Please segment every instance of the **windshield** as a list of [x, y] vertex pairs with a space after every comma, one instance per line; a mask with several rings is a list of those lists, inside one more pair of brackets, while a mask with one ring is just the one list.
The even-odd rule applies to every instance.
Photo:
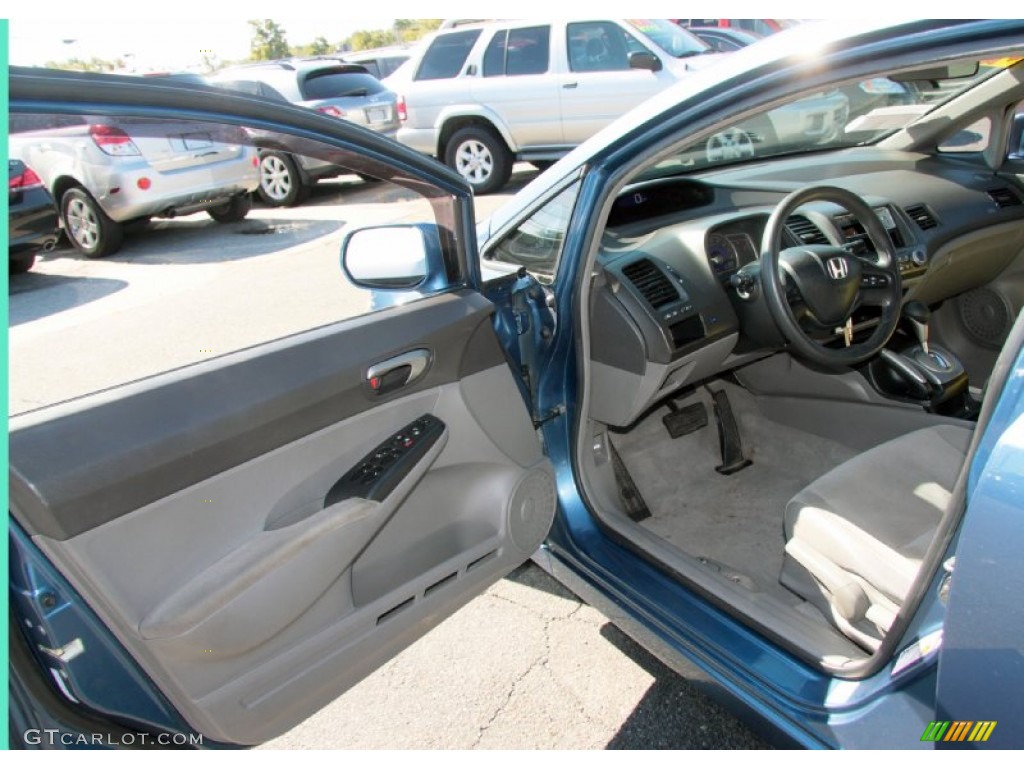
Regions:
[[889, 135], [1009, 65], [1012, 60], [981, 61], [969, 76], [946, 79], [904, 82], [883, 75], [843, 85], [831, 90], [797, 98], [720, 129], [709, 137], [689, 145], [668, 159], [659, 163], [645, 175], [656, 176], [679, 172], [681, 168], [706, 168], [770, 156], [778, 156], [873, 143]]
[[687, 31], [672, 22], [662, 19], [625, 19], [627, 24], [647, 37], [668, 54], [676, 58], [681, 58], [713, 52], [706, 44]]

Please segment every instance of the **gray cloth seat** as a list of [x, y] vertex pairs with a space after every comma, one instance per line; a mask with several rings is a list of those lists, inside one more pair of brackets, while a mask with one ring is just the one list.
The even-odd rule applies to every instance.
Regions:
[[847, 636], [870, 651], [877, 648], [904, 601], [921, 566], [923, 557], [948, 508], [953, 488], [964, 464], [973, 429], [952, 425], [939, 425], [907, 434], [877, 446], [840, 465], [802, 490], [788, 503], [785, 515], [786, 548], [781, 583], [822, 610]]

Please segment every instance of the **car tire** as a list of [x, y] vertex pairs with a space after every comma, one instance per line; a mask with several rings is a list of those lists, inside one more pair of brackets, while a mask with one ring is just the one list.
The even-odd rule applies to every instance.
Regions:
[[243, 194], [232, 198], [230, 202], [221, 206], [209, 209], [208, 213], [211, 218], [220, 223], [230, 223], [242, 221], [247, 215], [251, 209], [252, 201], [250, 194]]
[[478, 126], [470, 126], [456, 131], [447, 144], [444, 161], [469, 183], [475, 194], [482, 195], [498, 191], [509, 181], [512, 168], [512, 156], [502, 139], [490, 129]]
[[366, 183], [377, 183], [381, 181], [379, 178], [362, 173], [356, 172], [355, 175], [359, 178]]
[[11, 257], [9, 261], [9, 274], [23, 274], [27, 272], [34, 266], [36, 259], [36, 254], [24, 255], [26, 256]]
[[308, 190], [293, 158], [287, 154], [275, 152], [268, 152], [261, 155], [259, 168], [260, 174], [259, 196], [265, 204], [276, 207], [290, 207], [298, 204], [307, 196]]
[[122, 226], [108, 217], [92, 196], [81, 187], [72, 187], [65, 192], [61, 199], [61, 218], [67, 235], [74, 248], [89, 258], [101, 258], [114, 253], [121, 247], [124, 233]]

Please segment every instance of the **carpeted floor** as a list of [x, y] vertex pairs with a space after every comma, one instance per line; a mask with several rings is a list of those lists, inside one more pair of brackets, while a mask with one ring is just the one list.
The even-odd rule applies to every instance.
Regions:
[[854, 451], [837, 443], [768, 420], [760, 413], [754, 397], [738, 386], [716, 381], [711, 388], [726, 390], [739, 427], [745, 453], [752, 465], [730, 476], [719, 475], [713, 468], [721, 463], [718, 433], [710, 394], [704, 388], [677, 403], [684, 406], [699, 400], [707, 404], [708, 426], [673, 441], [661, 421], [668, 407], [658, 409], [628, 433], [612, 435], [612, 441], [653, 515], [640, 524], [688, 554], [720, 564], [724, 574], [754, 590], [769, 592], [793, 604], [797, 599], [778, 583], [784, 548], [783, 513], [789, 499], [816, 478], [855, 455]]

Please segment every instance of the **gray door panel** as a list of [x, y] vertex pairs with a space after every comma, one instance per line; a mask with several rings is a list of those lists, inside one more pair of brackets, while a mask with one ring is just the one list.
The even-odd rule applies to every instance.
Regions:
[[[323, 329], [13, 420], [11, 456], [16, 516], [194, 727], [212, 739], [251, 745], [272, 738], [309, 716], [528, 557], [546, 534], [555, 506], [553, 476], [491, 328], [489, 306], [473, 293], [430, 298], [377, 316], [374, 333], [363, 336], [358, 320]], [[444, 427], [384, 497], [374, 501], [354, 494], [325, 505], [332, 488], [397, 434], [429, 413]], [[432, 366], [418, 384], [379, 400], [361, 385], [367, 367], [412, 347], [432, 350]], [[165, 419], [147, 418], [146, 408], [164, 408]], [[206, 398], [194, 412], [189, 408], [195, 397]]]

